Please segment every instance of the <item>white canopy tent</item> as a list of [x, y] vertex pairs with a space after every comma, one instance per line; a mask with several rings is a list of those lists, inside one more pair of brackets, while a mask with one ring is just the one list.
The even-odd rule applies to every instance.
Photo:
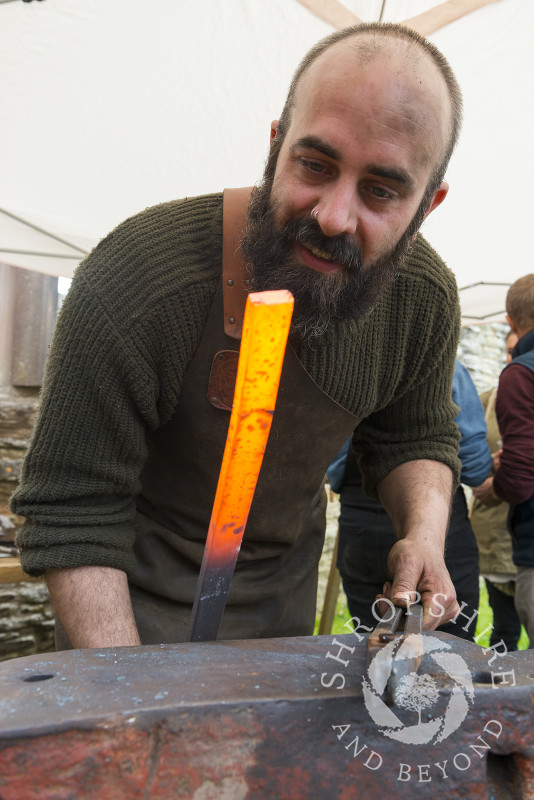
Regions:
[[[150, 205], [177, 197], [221, 190], [225, 186], [251, 185], [259, 179], [267, 151], [270, 121], [279, 115], [292, 72], [308, 47], [334, 29], [297, 0], [50, 0], [39, 2], [0, 0], [0, 156], [0, 261], [57, 275], [70, 276], [82, 255], [122, 219]], [[448, 174], [451, 190], [445, 203], [425, 223], [423, 232], [455, 272], [459, 286], [478, 285], [461, 293], [465, 319], [501, 319], [506, 285], [533, 269], [527, 256], [531, 206], [527, 196], [534, 179], [530, 140], [534, 119], [531, 85], [534, 74], [534, 2], [530, 0], [496, 0], [429, 36], [448, 57], [464, 90], [466, 123]], [[384, 6], [384, 21], [402, 21], [436, 5], [438, 0], [346, 0], [345, 0], [345, 6], [367, 22], [377, 20]]]

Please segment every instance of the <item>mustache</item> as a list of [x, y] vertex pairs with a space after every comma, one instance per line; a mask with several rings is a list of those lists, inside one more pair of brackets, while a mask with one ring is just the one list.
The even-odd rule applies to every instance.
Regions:
[[279, 233], [280, 241], [289, 245], [296, 241], [311, 250], [316, 249], [327, 255], [329, 259], [339, 264], [348, 272], [360, 271], [363, 267], [363, 254], [361, 249], [350, 236], [344, 235], [330, 237], [325, 235], [316, 221], [310, 218], [296, 218], [286, 222]]

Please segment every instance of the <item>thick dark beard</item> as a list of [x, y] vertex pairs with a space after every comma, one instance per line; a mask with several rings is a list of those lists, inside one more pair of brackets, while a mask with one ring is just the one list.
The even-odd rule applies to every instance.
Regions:
[[[280, 230], [276, 230], [274, 219], [274, 207], [271, 199], [272, 177], [264, 177], [262, 184], [253, 191], [248, 213], [248, 224], [242, 243], [242, 249], [251, 269], [252, 284], [255, 291], [287, 289], [292, 292], [295, 301], [291, 332], [299, 341], [309, 341], [324, 334], [332, 323], [359, 319], [370, 312], [394, 281], [410, 249], [414, 234], [421, 223], [426, 205], [422, 204], [408, 228], [394, 247], [370, 265], [364, 267], [361, 250], [350, 236], [327, 237], [323, 234], [318, 223], [310, 217], [290, 220]], [[343, 267], [341, 272], [325, 274], [304, 266], [294, 255], [295, 242], [322, 250]]]

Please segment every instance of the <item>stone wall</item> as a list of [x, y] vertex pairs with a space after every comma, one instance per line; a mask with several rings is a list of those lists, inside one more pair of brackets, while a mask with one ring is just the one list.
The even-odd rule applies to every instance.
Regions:
[[25, 581], [20, 583], [0, 584], [0, 661], [54, 650], [54, 617], [44, 581]]
[[15, 488], [20, 477], [20, 471], [22, 462], [31, 434], [37, 406], [37, 392], [29, 392], [25, 394], [0, 394], [0, 513], [4, 513], [10, 496]]
[[499, 375], [505, 364], [506, 346], [506, 338], [510, 329], [506, 323], [493, 323], [489, 324], [469, 326], [462, 329], [458, 351], [458, 358], [468, 369], [479, 393], [486, 391], [497, 385]]
[[[0, 661], [53, 650], [54, 628], [53, 613], [44, 581], [28, 581], [0, 584]], [[37, 391], [26, 390], [15, 394], [0, 394], [0, 566], [2, 553], [12, 555], [14, 551], [15, 530], [22, 520], [9, 512], [7, 506], [10, 495], [16, 487], [20, 476], [22, 461], [31, 435], [37, 404]]]

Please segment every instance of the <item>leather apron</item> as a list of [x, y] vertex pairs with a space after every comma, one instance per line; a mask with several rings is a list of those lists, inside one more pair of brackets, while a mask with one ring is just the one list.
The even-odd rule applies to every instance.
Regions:
[[[224, 326], [223, 288], [221, 281], [198, 349], [185, 375], [177, 407], [171, 421], [147, 435], [148, 455], [142, 474], [135, 521], [137, 570], [130, 582], [132, 604], [142, 644], [188, 641], [191, 614], [229, 423], [239, 348], [239, 322], [227, 311]], [[285, 356], [272, 426], [218, 637], [222, 639], [312, 635], [316, 612], [318, 565], [324, 541], [326, 501], [324, 480], [326, 468], [360, 420], [325, 394], [307, 373], [289, 344]], [[242, 293], [242, 313], [246, 296], [246, 272], [234, 246], [231, 273], [223, 279]], [[224, 215], [227, 207], [227, 193], [241, 190], [225, 190]], [[240, 212], [243, 222], [246, 217], [246, 202]], [[237, 227], [234, 235], [239, 241], [241, 228]]]

